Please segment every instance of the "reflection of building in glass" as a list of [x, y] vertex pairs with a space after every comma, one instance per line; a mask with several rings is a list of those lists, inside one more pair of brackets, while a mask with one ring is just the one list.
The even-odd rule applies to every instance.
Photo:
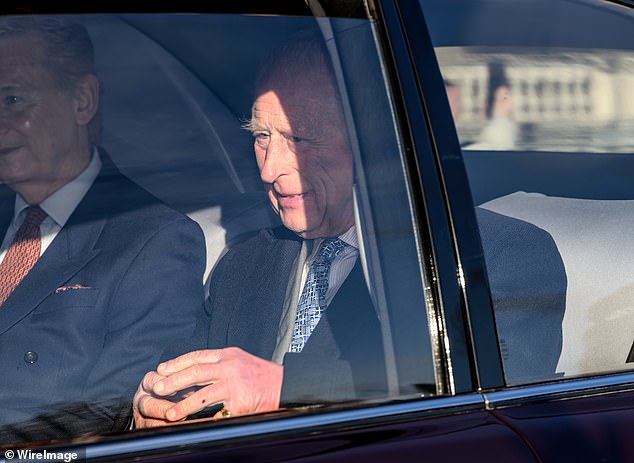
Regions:
[[634, 53], [612, 51], [590, 52], [551, 50], [547, 53], [519, 49], [508, 52], [494, 52], [480, 49], [445, 48], [437, 50], [443, 76], [462, 88], [462, 114], [457, 123], [462, 145], [475, 142], [486, 122], [484, 107], [487, 95], [488, 64], [495, 61], [504, 63], [514, 102], [514, 118], [520, 125], [519, 149], [607, 151], [630, 152], [634, 150]]

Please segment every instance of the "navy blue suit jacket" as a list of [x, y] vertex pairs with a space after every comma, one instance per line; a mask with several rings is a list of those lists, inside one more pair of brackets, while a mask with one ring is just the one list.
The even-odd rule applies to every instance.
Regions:
[[[0, 424], [21, 422], [13, 430], [25, 430], [24, 439], [63, 437], [110, 430], [116, 418], [112, 404], [130, 401], [143, 375], [155, 367], [168, 340], [191, 335], [195, 325], [196, 315], [203, 303], [202, 279], [205, 256], [204, 237], [198, 225], [183, 215], [169, 208], [118, 172], [106, 156], [102, 155], [103, 167], [97, 179], [59, 233], [29, 273], [0, 308], [0, 364], [4, 373], [0, 376]], [[0, 236], [4, 235], [13, 214], [15, 195], [10, 193], [0, 204]], [[47, 421], [38, 421], [42, 415], [48, 415], [58, 428], [46, 426]]]
[[[199, 318], [194, 345], [181, 350], [196, 348], [219, 348], [235, 346], [260, 357], [270, 360], [275, 349], [277, 333], [282, 315], [287, 285], [292, 272], [296, 271], [293, 264], [301, 248], [301, 239], [284, 227], [263, 231], [229, 250], [215, 268], [211, 278], [205, 313]], [[386, 395], [387, 385], [379, 321], [370, 298], [360, 264], [358, 262], [325, 312], [301, 353], [286, 353], [284, 360], [284, 375], [281, 401], [283, 406], [321, 403]]]
[[557, 364], [562, 348], [562, 324], [566, 302], [567, 280], [565, 268], [556, 244], [548, 232], [530, 223], [480, 208], [476, 208], [487, 270], [506, 379], [512, 385], [554, 377]]

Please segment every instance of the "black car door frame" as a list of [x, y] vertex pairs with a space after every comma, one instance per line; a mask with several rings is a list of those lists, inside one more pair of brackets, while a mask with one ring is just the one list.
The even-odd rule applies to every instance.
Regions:
[[441, 314], [446, 331], [448, 348], [447, 357], [450, 361], [450, 380], [453, 393], [488, 390], [504, 386], [504, 379], [481, 243], [468, 181], [442, 78], [420, 5], [416, 2], [385, 0], [379, 5], [395, 70], [399, 81], [412, 151], [411, 163], [412, 181], [420, 191], [421, 210], [426, 211], [429, 221], [429, 242], [432, 248]]

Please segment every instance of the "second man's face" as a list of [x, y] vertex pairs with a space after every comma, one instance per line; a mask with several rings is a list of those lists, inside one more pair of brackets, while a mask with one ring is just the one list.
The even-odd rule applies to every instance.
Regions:
[[14, 38], [0, 40], [0, 181], [22, 194], [30, 189], [53, 192], [74, 175], [78, 165], [76, 142], [78, 135], [78, 124], [76, 118], [75, 101], [60, 91], [51, 72], [45, 65], [47, 58], [43, 44], [36, 36], [25, 35]]
[[265, 185], [272, 205], [286, 227], [304, 238], [334, 237], [340, 235], [353, 225], [354, 219], [352, 188], [352, 156], [344, 120], [336, 95], [336, 90], [329, 80], [318, 75], [298, 77], [291, 82], [284, 78], [276, 84], [263, 87], [253, 106], [251, 128], [254, 138], [254, 147], [261, 178]]

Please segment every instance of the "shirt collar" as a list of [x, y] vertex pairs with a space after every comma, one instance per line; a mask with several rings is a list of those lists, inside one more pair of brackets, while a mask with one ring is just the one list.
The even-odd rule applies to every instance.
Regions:
[[[94, 182], [101, 168], [102, 164], [97, 150], [94, 149], [91, 161], [84, 171], [78, 176], [41, 202], [39, 205], [56, 224], [63, 227], [68, 219]], [[14, 218], [18, 216], [21, 212], [29, 206], [19, 194], [16, 194]]]
[[356, 228], [353, 224], [353, 226], [349, 228], [346, 232], [339, 236], [339, 238], [347, 244], [357, 249], [359, 248], [358, 237], [356, 232]]
[[[348, 245], [358, 250], [359, 246], [358, 237], [356, 231], [356, 227], [357, 226], [353, 225], [345, 232], [337, 237], [343, 241]], [[311, 255], [315, 254], [321, 243], [325, 238], [318, 238], [313, 240], [312, 248], [308, 248], [311, 250], [310, 253]]]

